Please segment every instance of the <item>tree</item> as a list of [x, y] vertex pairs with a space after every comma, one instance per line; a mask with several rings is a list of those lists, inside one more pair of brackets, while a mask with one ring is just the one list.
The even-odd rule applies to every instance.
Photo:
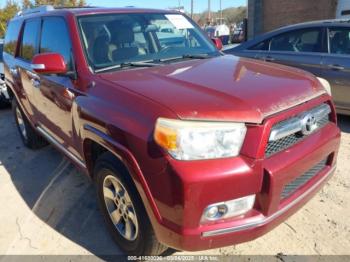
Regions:
[[16, 1], [11, 0], [7, 0], [6, 4], [4, 8], [0, 9], [0, 38], [3, 38], [6, 30], [7, 22], [20, 11], [20, 8]]
[[45, 5], [62, 6], [71, 7], [80, 6], [84, 6], [86, 5], [86, 1], [84, 0], [78, 0], [80, 1], [74, 0], [35, 0], [34, 2], [35, 6]]
[[0, 38], [4, 38], [4, 35], [6, 30], [7, 22], [13, 17], [21, 10], [23, 10], [31, 8], [35, 6], [46, 5], [60, 6], [73, 7], [77, 6], [78, 7], [85, 6], [87, 1], [83, 0], [23, 0], [21, 1], [21, 5], [17, 2], [19, 1], [11, 0], [7, 0], [6, 4], [4, 8], [0, 9]]
[[[243, 21], [243, 20], [246, 16], [246, 7], [240, 6], [242, 7], [238, 7], [228, 8], [223, 10], [223, 17], [226, 24], [230, 25], [234, 23], [238, 23]], [[197, 14], [194, 15], [194, 19], [198, 24], [202, 26], [208, 23], [208, 11], [204, 11], [203, 13]], [[215, 23], [220, 16], [220, 12], [211, 12], [211, 16], [212, 20], [211, 22]]]
[[244, 18], [246, 18], [246, 7], [244, 7], [240, 6], [242, 7], [232, 8], [228, 8], [223, 10], [223, 16], [226, 20], [228, 24], [238, 23], [243, 21]]
[[29, 0], [22, 0], [22, 10], [28, 9], [33, 7], [33, 3]]

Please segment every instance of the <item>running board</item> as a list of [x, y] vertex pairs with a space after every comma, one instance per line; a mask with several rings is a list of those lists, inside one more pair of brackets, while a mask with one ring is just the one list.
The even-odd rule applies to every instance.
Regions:
[[76, 156], [68, 150], [62, 146], [59, 142], [50, 135], [42, 128], [38, 126], [36, 127], [40, 134], [45, 138], [52, 144], [60, 150], [69, 158], [81, 167], [85, 169], [86, 169], [86, 166], [82, 160], [81, 160]]

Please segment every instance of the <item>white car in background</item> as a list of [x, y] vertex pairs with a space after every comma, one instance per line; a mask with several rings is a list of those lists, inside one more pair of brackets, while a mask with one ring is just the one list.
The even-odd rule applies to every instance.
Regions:
[[4, 74], [3, 57], [3, 52], [4, 40], [2, 39], [0, 39], [0, 107], [3, 107], [9, 105], [10, 99], [5, 82]]

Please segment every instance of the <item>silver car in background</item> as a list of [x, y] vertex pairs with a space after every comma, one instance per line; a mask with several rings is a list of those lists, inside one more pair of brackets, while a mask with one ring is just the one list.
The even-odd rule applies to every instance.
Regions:
[[234, 48], [224, 50], [225, 53], [267, 61], [295, 67], [308, 71], [315, 75], [328, 81], [331, 87], [332, 95], [339, 114], [350, 115], [350, 20], [326, 20], [320, 21], [308, 22], [284, 27], [261, 35]]

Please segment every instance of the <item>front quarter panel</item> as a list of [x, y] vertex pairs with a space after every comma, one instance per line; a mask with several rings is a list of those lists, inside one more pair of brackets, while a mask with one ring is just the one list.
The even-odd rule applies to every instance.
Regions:
[[[155, 177], [163, 170], [166, 163], [162, 153], [158, 147], [153, 143], [153, 132], [156, 120], [160, 117], [177, 118], [174, 114], [158, 104], [144, 97], [118, 86], [100, 82], [95, 85], [88, 90], [88, 95], [76, 98], [76, 107], [77, 119], [73, 122], [80, 127], [78, 133], [82, 141], [80, 151], [83, 158], [88, 159], [88, 152], [86, 152], [86, 146], [89, 141], [94, 141], [111, 152], [124, 163], [132, 177], [139, 192], [154, 227], [158, 225], [162, 218], [155, 203], [157, 188], [161, 187]], [[87, 166], [89, 169], [89, 162]]]

